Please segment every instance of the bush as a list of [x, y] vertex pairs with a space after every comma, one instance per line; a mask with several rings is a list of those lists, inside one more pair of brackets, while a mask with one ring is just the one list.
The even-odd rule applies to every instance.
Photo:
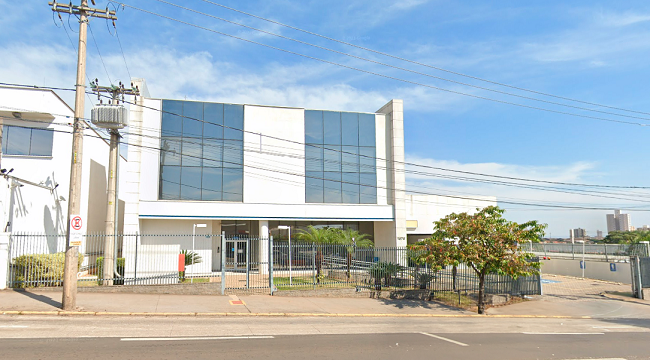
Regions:
[[[113, 282], [114, 285], [124, 285], [124, 280], [125, 258], [117, 258], [117, 267], [116, 271], [123, 276], [121, 279], [115, 280]], [[97, 270], [98, 284], [102, 286], [103, 280], [103, 266], [104, 258], [99, 256], [96, 260]]]
[[[15, 287], [25, 288], [27, 287], [50, 286], [60, 286], [63, 280], [65, 257], [65, 252], [51, 254], [38, 254], [24, 255], [14, 258], [13, 261], [15, 268]], [[78, 262], [78, 269], [84, 261], [84, 255], [79, 253]]]

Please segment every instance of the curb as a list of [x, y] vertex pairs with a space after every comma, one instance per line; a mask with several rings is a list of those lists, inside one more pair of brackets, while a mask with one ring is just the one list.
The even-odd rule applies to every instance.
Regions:
[[563, 316], [541, 315], [489, 315], [467, 314], [361, 314], [329, 313], [236, 313], [228, 312], [206, 313], [179, 312], [159, 313], [135, 312], [114, 312], [66, 311], [1, 311], [0, 315], [38, 315], [61, 316], [133, 316], [156, 317], [365, 317], [422, 318], [538, 318], [561, 319], [591, 319], [591, 316]]
[[607, 293], [608, 292], [604, 292], [599, 295], [601, 296], [609, 299], [621, 301], [631, 303], [633, 303], [645, 305], [650, 305], [650, 302], [645, 300], [620, 296]]

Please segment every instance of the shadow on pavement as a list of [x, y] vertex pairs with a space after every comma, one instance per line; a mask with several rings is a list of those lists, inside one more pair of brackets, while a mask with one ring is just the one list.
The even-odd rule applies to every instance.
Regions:
[[48, 305], [50, 305], [60, 309], [62, 307], [62, 303], [58, 301], [56, 301], [47, 296], [32, 293], [28, 291], [20, 289], [13, 289], [13, 291], [21, 294]]
[[421, 300], [385, 299], [381, 298], [376, 300], [381, 302], [385, 305], [393, 306], [399, 309], [412, 308], [420, 308], [425, 309], [436, 310], [443, 309], [453, 311], [464, 312], [465, 310], [446, 305], [441, 303], [435, 302], [430, 302]]
[[650, 319], [629, 319], [616, 318], [612, 319], [599, 319], [601, 322], [615, 324], [613, 325], [623, 326], [640, 327], [650, 329]]

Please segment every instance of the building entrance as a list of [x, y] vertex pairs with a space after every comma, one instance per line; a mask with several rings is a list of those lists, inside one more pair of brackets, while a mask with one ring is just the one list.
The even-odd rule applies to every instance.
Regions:
[[226, 247], [226, 263], [225, 265], [227, 270], [239, 270], [244, 271], [246, 270], [248, 253], [247, 248], [247, 240], [226, 240]]

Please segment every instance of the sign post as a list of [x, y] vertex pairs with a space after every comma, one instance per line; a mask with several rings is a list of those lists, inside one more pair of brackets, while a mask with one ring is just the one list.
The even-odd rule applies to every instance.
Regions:
[[70, 246], [74, 246], [79, 247], [83, 244], [83, 235], [85, 231], [85, 222], [80, 215], [72, 215], [70, 222], [70, 238], [69, 240]]

